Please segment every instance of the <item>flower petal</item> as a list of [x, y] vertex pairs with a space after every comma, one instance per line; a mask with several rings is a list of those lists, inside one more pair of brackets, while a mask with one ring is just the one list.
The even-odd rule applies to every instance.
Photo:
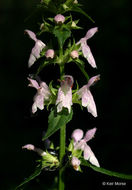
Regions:
[[100, 167], [99, 163], [97, 159], [91, 149], [87, 144], [84, 149], [84, 158], [85, 160], [89, 160], [89, 162], [90, 162], [94, 165], [98, 167]]
[[87, 89], [86, 87], [82, 95], [82, 105], [83, 107], [87, 107], [88, 106], [89, 98], [89, 94]]
[[48, 100], [50, 95], [51, 95], [48, 85], [44, 82], [40, 82], [40, 87], [39, 94], [43, 95], [44, 97], [44, 99]]
[[89, 46], [88, 46], [86, 41], [85, 41], [82, 43], [81, 44], [82, 51], [84, 56], [92, 67], [95, 68], [97, 67], [95, 61], [94, 57], [93, 56]]
[[29, 68], [33, 65], [36, 60], [36, 57], [31, 53], [29, 58], [28, 65]]
[[22, 146], [22, 149], [33, 150], [34, 152], [35, 146], [31, 144], [27, 144], [27, 145]]
[[95, 117], [97, 117], [97, 112], [95, 103], [92, 95], [89, 89], [87, 92], [88, 96], [88, 100], [87, 107], [89, 113], [90, 113]]
[[80, 129], [75, 129], [72, 134], [71, 137], [74, 141], [75, 143], [81, 140], [83, 136], [83, 131]]
[[43, 149], [37, 148], [35, 146], [31, 144], [28, 144], [22, 147], [22, 149], [24, 149], [31, 150], [36, 152], [41, 156], [45, 156], [46, 154], [47, 153], [42, 150]]
[[87, 142], [93, 138], [97, 129], [95, 128], [91, 129], [86, 132], [84, 139], [86, 143]]
[[80, 163], [81, 163], [79, 159], [76, 157], [72, 157], [71, 163], [74, 169], [77, 171], [79, 170]]
[[93, 85], [99, 80], [100, 80], [100, 75], [97, 75], [89, 79], [87, 86], [88, 88]]
[[70, 87], [66, 94], [64, 94], [64, 91], [63, 93], [61, 86], [58, 91], [58, 94], [56, 102], [57, 108], [57, 112], [63, 111], [62, 110], [63, 106], [64, 107], [68, 109], [68, 110], [70, 114], [72, 102], [72, 91]]
[[40, 87], [37, 81], [33, 79], [29, 78], [27, 78], [30, 82], [31, 83], [27, 86], [33, 87], [37, 89], [41, 88]]
[[40, 53], [45, 46], [46, 46], [41, 40], [37, 40], [34, 47], [33, 48], [31, 52], [30, 57], [28, 62], [28, 66], [31, 67], [34, 63], [36, 60], [37, 59], [40, 57]]
[[30, 38], [36, 42], [37, 40], [35, 33], [29, 30], [25, 30], [25, 31], [29, 36]]
[[86, 145], [87, 145], [84, 139], [80, 140], [80, 141], [75, 143], [74, 148], [75, 150], [79, 150], [79, 149], [83, 151], [84, 151]]
[[98, 27], [93, 27], [95, 28], [91, 28], [91, 29], [87, 31], [86, 36], [85, 35], [86, 40], [90, 39], [98, 30]]
[[[45, 109], [44, 108], [44, 96], [42, 95], [40, 95], [37, 93], [34, 98], [34, 105], [33, 103], [34, 107], [35, 108], [37, 107], [38, 108], [41, 110]], [[35, 113], [34, 111], [33, 113]], [[36, 104], [36, 107], [35, 106]], [[37, 109], [35, 109], [35, 110], [36, 110]]]

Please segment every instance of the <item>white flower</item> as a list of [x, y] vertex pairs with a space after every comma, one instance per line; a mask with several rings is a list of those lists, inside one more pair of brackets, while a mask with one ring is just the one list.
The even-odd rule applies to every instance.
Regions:
[[46, 83], [41, 81], [40, 84], [40, 86], [37, 81], [29, 78], [28, 79], [30, 82], [31, 83], [27, 86], [33, 87], [37, 89], [37, 92], [35, 96], [34, 97], [34, 102], [32, 106], [32, 113], [35, 113], [37, 110], [38, 107], [39, 109], [42, 110], [44, 109], [44, 100], [48, 100], [51, 94], [49, 88]]
[[45, 46], [46, 46], [41, 40], [37, 39], [35, 33], [29, 30], [25, 30], [26, 34], [27, 33], [31, 39], [35, 41], [35, 45], [32, 50], [30, 56], [28, 63], [28, 67], [31, 67], [34, 63], [36, 60], [37, 59], [40, 57], [40, 53]]
[[93, 56], [90, 48], [87, 44], [87, 40], [91, 38], [98, 30], [98, 28], [96, 27], [94, 28], [93, 28], [89, 30], [88, 31], [85, 36], [86, 37], [81, 38], [77, 44], [81, 44], [81, 49], [84, 56], [92, 67], [95, 68], [97, 67], [95, 61], [94, 57]]
[[62, 80], [61, 82], [61, 86], [58, 91], [58, 94], [56, 102], [57, 108], [57, 112], [61, 112], [63, 107], [68, 109], [69, 113], [71, 112], [72, 98], [72, 89], [73, 81], [73, 77], [69, 75], [65, 75], [64, 78], [63, 82]]
[[87, 142], [93, 138], [95, 134], [96, 130], [96, 128], [94, 128], [92, 129], [87, 131], [83, 139], [82, 137], [83, 131], [81, 129], [77, 129], [73, 131], [72, 136], [71, 136], [74, 141], [74, 148], [75, 150], [80, 149], [83, 151], [84, 158], [85, 160], [89, 160], [89, 162], [90, 162], [94, 165], [98, 167], [100, 167], [99, 163], [97, 159], [91, 149], [87, 144]]
[[94, 84], [94, 83], [100, 79], [100, 77], [99, 79], [100, 75], [99, 75], [92, 77], [88, 82], [88, 84], [83, 86], [77, 93], [78, 94], [80, 99], [82, 99], [82, 106], [87, 107], [89, 113], [90, 113], [95, 117], [97, 117], [97, 112], [95, 103], [92, 95], [90, 91], [90, 86]]

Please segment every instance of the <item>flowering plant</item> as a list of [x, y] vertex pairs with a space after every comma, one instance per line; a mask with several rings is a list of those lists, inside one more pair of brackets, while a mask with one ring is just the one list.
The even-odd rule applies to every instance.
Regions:
[[[27, 78], [29, 82], [29, 86], [35, 88], [37, 91], [33, 99], [32, 111], [33, 115], [38, 110], [47, 110], [49, 113], [47, 130], [42, 140], [48, 145], [42, 149], [30, 144], [25, 145], [21, 148], [34, 151], [40, 155], [39, 163], [34, 173], [16, 188], [17, 189], [21, 188], [25, 184], [40, 174], [42, 170], [54, 171], [59, 170], [58, 185], [58, 190], [64, 190], [65, 186], [65, 167], [71, 167], [77, 171], [82, 171], [81, 166], [85, 166], [91, 168], [96, 171], [108, 175], [126, 179], [132, 179], [132, 175], [121, 174], [116, 172], [109, 171], [103, 168], [101, 168], [98, 160], [88, 144], [88, 141], [92, 139], [96, 132], [97, 128], [89, 129], [84, 136], [83, 129], [76, 129], [73, 131], [68, 147], [66, 143], [66, 124], [70, 122], [73, 116], [73, 108], [74, 104], [78, 104], [82, 107], [87, 107], [88, 112], [94, 116], [92, 117], [97, 117], [97, 111], [95, 102], [90, 88], [100, 79], [100, 75], [97, 75], [90, 78], [85, 69], [85, 64], [89, 63], [92, 68], [97, 68], [95, 60], [91, 50], [87, 42], [90, 38], [94, 36], [98, 30], [97, 26], [88, 30], [85, 36], [78, 41], [73, 37], [72, 30], [78, 30], [83, 28], [78, 25], [79, 20], [74, 20], [71, 13], [76, 12], [85, 16], [93, 22], [95, 22], [81, 9], [81, 5], [75, 0], [42, 0], [39, 6], [44, 10], [52, 13], [53, 17], [49, 17], [45, 16], [40, 26], [40, 31], [36, 34], [32, 31], [26, 28], [25, 32], [35, 43], [35, 44], [29, 56], [28, 67], [37, 67], [36, 73]], [[48, 65], [58, 65], [60, 72], [60, 76], [58, 80], [60, 85], [53, 84], [53, 80], [48, 84], [41, 80], [39, 76], [40, 72]], [[76, 90], [74, 86], [74, 77], [65, 72], [65, 65], [68, 63], [75, 63], [87, 80], [87, 84], [86, 84], [80, 88], [78, 84], [77, 85]], [[48, 139], [53, 134], [60, 129], [60, 143], [59, 147], [55, 147], [53, 142]], [[40, 35], [45, 32], [50, 33], [54, 40], [48, 44], [47, 44], [40, 40]], [[63, 162], [66, 155], [67, 157], [67, 162]], [[53, 45], [55, 40], [57, 45]]]

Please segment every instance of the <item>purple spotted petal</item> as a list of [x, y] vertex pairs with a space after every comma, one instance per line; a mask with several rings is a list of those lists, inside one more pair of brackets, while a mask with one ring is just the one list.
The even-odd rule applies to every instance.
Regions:
[[26, 78], [30, 81], [30, 84], [27, 86], [33, 87], [37, 89], [41, 88], [40, 87], [37, 81], [30, 78]]
[[86, 40], [90, 39], [98, 30], [98, 28], [96, 26], [95, 28], [91, 28], [91, 29], [87, 31], [86, 36], [85, 35]]
[[75, 129], [72, 134], [71, 137], [74, 141], [75, 143], [81, 140], [83, 136], [83, 131], [80, 129]]
[[94, 57], [93, 56], [89, 46], [88, 46], [86, 41], [85, 41], [82, 43], [81, 44], [82, 51], [84, 56], [92, 67], [95, 68], [97, 67], [95, 61]]
[[97, 159], [91, 149], [87, 144], [84, 149], [84, 158], [85, 160], [89, 160], [92, 164], [98, 167], [100, 167], [99, 163]]
[[88, 88], [93, 85], [99, 80], [100, 80], [100, 75], [97, 75], [89, 79], [87, 86]]
[[25, 31], [31, 39], [35, 41], [36, 43], [37, 39], [35, 33], [29, 30], [25, 30]]
[[91, 129], [86, 132], [84, 139], [86, 143], [87, 142], [93, 138], [97, 129], [95, 128]]

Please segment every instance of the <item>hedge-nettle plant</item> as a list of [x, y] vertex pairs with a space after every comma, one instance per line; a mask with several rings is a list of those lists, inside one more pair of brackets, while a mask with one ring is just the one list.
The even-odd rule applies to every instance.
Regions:
[[[88, 40], [95, 35], [98, 30], [98, 27], [87, 28], [87, 32], [84, 31], [82, 27], [77, 25], [80, 20], [75, 20], [71, 13], [76, 11], [78, 18], [81, 13], [94, 23], [94, 21], [82, 10], [77, 0], [41, 0], [39, 6], [43, 11], [42, 23], [40, 24], [38, 33], [35, 33], [29, 29], [25, 29], [25, 33], [34, 41], [34, 46], [31, 51], [28, 62], [28, 67], [33, 67], [34, 63], [37, 69], [36, 73], [27, 78], [29, 82], [29, 86], [36, 89], [36, 93], [33, 98], [32, 111], [33, 114], [39, 110], [46, 111], [49, 113], [47, 130], [42, 140], [48, 145], [46, 147], [38, 148], [31, 144], [24, 145], [21, 149], [26, 149], [31, 151], [35, 151], [40, 157], [39, 162], [34, 174], [32, 175], [17, 187], [18, 189], [26, 183], [40, 174], [42, 170], [46, 170], [51, 171], [58, 170], [58, 190], [64, 190], [65, 184], [65, 171], [66, 167], [70, 167], [78, 172], [83, 170], [81, 166], [89, 167], [96, 171], [109, 175], [128, 179], [132, 179], [132, 175], [126, 175], [106, 170], [100, 167], [100, 163], [91, 149], [88, 143], [94, 136], [96, 132], [97, 128], [89, 129], [84, 133], [82, 129], [75, 129], [72, 134], [68, 144], [66, 144], [66, 124], [72, 119], [73, 115], [74, 104], [78, 104], [83, 108], [87, 108], [87, 110], [93, 117], [97, 117], [97, 111], [95, 102], [91, 92], [92, 86], [101, 79], [99, 74], [90, 78], [85, 68], [85, 64], [89, 63], [92, 68], [97, 68], [95, 60], [91, 50], [88, 44]], [[60, 76], [58, 77], [59, 85], [52, 81], [48, 84], [41, 80], [39, 76], [40, 72], [48, 65], [57, 65], [60, 69]], [[65, 65], [69, 63], [75, 63], [82, 73], [86, 81], [82, 87], [79, 87], [77, 80], [74, 76], [69, 75], [69, 73], [65, 73]], [[48, 139], [53, 134], [60, 129], [60, 137], [59, 146], [55, 147], [53, 142]], [[75, 39], [72, 30], [78, 30], [82, 28], [82, 36], [86, 33], [84, 37], [82, 37], [79, 41]], [[49, 39], [50, 43], [48, 44], [46, 39], [41, 40], [41, 33], [50, 33], [53, 40]], [[46, 17], [46, 12], [51, 13], [51, 17]], [[64, 162], [64, 158], [67, 154], [67, 163]]]

